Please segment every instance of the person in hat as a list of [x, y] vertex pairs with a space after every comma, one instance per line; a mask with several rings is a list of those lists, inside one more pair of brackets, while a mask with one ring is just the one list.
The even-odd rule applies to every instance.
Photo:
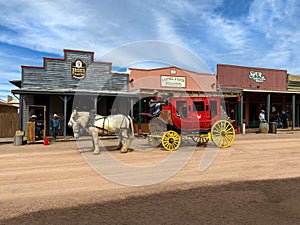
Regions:
[[259, 118], [260, 122], [266, 122], [265, 117], [265, 111], [263, 110], [262, 109], [259, 115]]
[[29, 119], [29, 122], [34, 122], [35, 124], [35, 138], [37, 139], [41, 138], [41, 129], [38, 125], [38, 123], [37, 116], [33, 114]]
[[60, 120], [57, 114], [54, 114], [53, 117], [50, 122], [50, 126], [52, 130], [52, 132], [53, 140], [57, 140], [55, 139], [57, 138], [60, 127]]
[[149, 114], [153, 116], [159, 116], [161, 110], [161, 106], [162, 104], [163, 98], [159, 92], [156, 92], [154, 98], [149, 101], [149, 104], [150, 110]]
[[282, 111], [282, 117], [281, 115], [282, 119], [282, 128], [288, 128], [288, 113], [286, 111]]

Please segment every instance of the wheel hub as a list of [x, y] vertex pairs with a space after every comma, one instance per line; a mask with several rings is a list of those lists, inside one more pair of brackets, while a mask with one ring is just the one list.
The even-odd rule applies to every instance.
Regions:
[[224, 137], [226, 136], [226, 132], [225, 131], [221, 131], [221, 136]]

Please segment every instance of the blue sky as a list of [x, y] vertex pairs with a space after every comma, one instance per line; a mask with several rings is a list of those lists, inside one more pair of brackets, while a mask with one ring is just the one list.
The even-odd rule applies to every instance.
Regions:
[[[43, 57], [63, 57], [63, 49], [87, 50], [95, 52], [95, 60], [101, 60], [103, 57], [121, 46], [144, 41], [160, 41], [186, 49], [199, 58], [207, 65], [211, 72], [215, 72], [216, 64], [228, 64], [279, 69], [286, 69], [290, 74], [300, 75], [300, 2], [296, 0], [147, 0], [140, 1], [134, 0], [38, 0], [12, 0], [8, 1], [0, 0], [0, 98], [5, 99], [13, 87], [8, 81], [21, 79], [21, 65], [43, 66]], [[154, 54], [160, 55], [159, 50], [155, 49]], [[112, 60], [113, 66], [118, 66]]]

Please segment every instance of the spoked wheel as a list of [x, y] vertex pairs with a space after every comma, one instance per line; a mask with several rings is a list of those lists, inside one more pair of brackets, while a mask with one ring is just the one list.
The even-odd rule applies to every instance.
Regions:
[[165, 123], [159, 118], [158, 117], [154, 117], [150, 122], [149, 125], [150, 135], [148, 135], [148, 140], [149, 144], [155, 147], [159, 146], [161, 143], [162, 138], [163, 134], [167, 131], [167, 127]]
[[199, 146], [207, 144], [209, 140], [210, 139], [206, 136], [198, 135], [200, 136], [192, 136], [192, 140], [198, 144], [196, 145], [200, 145]]
[[166, 132], [165, 132], [162, 138], [162, 145], [164, 148], [165, 149], [169, 151], [173, 151], [177, 150], [180, 144], [180, 135], [176, 132], [171, 130]]
[[215, 144], [217, 146], [221, 148], [226, 148], [230, 146], [233, 142], [235, 137], [235, 131], [233, 126], [229, 121], [225, 120], [220, 120], [215, 123], [211, 129], [211, 136], [212, 140]]

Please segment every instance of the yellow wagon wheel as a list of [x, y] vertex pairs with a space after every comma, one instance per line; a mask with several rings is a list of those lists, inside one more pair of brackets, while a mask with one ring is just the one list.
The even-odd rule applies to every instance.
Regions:
[[163, 146], [165, 150], [172, 151], [174, 151], [179, 147], [180, 143], [180, 135], [176, 132], [171, 130], [166, 132], [165, 132], [162, 138], [162, 146]]
[[218, 147], [222, 148], [226, 148], [230, 146], [233, 142], [235, 138], [235, 131], [233, 126], [229, 121], [225, 120], [222, 120], [218, 121], [212, 126], [211, 131], [211, 136], [212, 140]]

